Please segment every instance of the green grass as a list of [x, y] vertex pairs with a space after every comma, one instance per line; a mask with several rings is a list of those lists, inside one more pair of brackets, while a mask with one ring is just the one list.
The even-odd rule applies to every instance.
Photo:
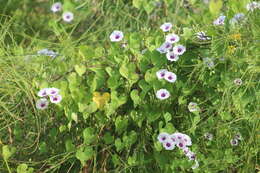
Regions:
[[[42, 0], [27, 1], [7, 0], [0, 7], [0, 153], [0, 172], [16, 172], [21, 173], [42, 172], [79, 173], [92, 172], [101, 173], [105, 172], [126, 173], [136, 172], [140, 173], [153, 172], [157, 173], [184, 172], [205, 172], [210, 173], [225, 172], [229, 173], [238, 172], [244, 173], [260, 171], [259, 149], [260, 145], [260, 81], [260, 41], [260, 9], [248, 13], [245, 7], [249, 0], [238, 2], [234, 0], [224, 1], [219, 11], [214, 4], [214, 12], [210, 11], [207, 5], [198, 0], [181, 1], [173, 0], [166, 0], [154, 7], [156, 1], [142, 0], [129, 1], [125, 0], [64, 1], [65, 9], [70, 10], [74, 13], [76, 19], [70, 24], [63, 22], [60, 14], [53, 14], [50, 10], [53, 1]], [[198, 169], [192, 170], [193, 162], [189, 162], [182, 152], [175, 148], [173, 151], [165, 151], [157, 140], [159, 132], [173, 133], [179, 131], [190, 136], [193, 144], [191, 150], [196, 153], [200, 165]], [[173, 31], [181, 37], [180, 43], [187, 47], [186, 53], [176, 62], [167, 62], [165, 56], [153, 50], [163, 43], [165, 34], [158, 28], [165, 22], [173, 22]], [[47, 110], [37, 110], [35, 104], [38, 99], [37, 92], [44, 87], [55, 87], [60, 89], [63, 100], [59, 105], [50, 104]], [[247, 20], [233, 28], [228, 22], [223, 26], [213, 26], [212, 22], [222, 13], [227, 16], [227, 21], [240, 12], [245, 13]], [[164, 67], [177, 74], [177, 82], [173, 84], [157, 80], [155, 73]], [[122, 48], [120, 43], [110, 43], [109, 36], [113, 30], [120, 30], [124, 32], [127, 48]], [[111, 99], [99, 110], [93, 99], [93, 92], [109, 93]], [[47, 47], [61, 54], [55, 59], [45, 56], [37, 56], [37, 51]], [[167, 88], [171, 93], [171, 97], [165, 101], [158, 100], [154, 93], [161, 88]], [[229, 142], [237, 132], [241, 133], [243, 139], [238, 146], [232, 147]], [[195, 38], [198, 31], [205, 31], [213, 40], [202, 42]], [[202, 112], [189, 113], [187, 106], [191, 102], [197, 102]], [[214, 57], [215, 66], [211, 69], [207, 68], [202, 61], [206, 57]], [[212, 141], [207, 141], [203, 136], [208, 131], [214, 136]], [[240, 86], [235, 86], [233, 80], [240, 77], [244, 83]], [[241, 39], [233, 39], [234, 34], [240, 34]], [[230, 53], [230, 46], [235, 46], [235, 51]], [[140, 52], [147, 48], [145, 54]]]

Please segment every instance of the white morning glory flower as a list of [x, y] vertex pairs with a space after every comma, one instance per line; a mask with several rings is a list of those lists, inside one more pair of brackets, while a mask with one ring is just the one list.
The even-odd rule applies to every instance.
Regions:
[[156, 49], [158, 51], [162, 54], [167, 52], [168, 51], [172, 48], [172, 44], [168, 42], [164, 42], [160, 47]]
[[170, 61], [177, 61], [179, 58], [179, 56], [173, 53], [175, 52], [171, 51], [168, 51], [166, 55], [167, 59]]
[[213, 59], [211, 58], [203, 58], [203, 61], [205, 65], [209, 68], [213, 68], [215, 64], [214, 63]]
[[183, 139], [186, 145], [187, 146], [191, 146], [192, 144], [191, 138], [187, 135], [185, 134], [183, 134]]
[[231, 138], [230, 143], [232, 146], [237, 146], [238, 144], [238, 140], [236, 139], [232, 139]]
[[111, 33], [110, 38], [111, 42], [118, 42], [122, 40], [124, 36], [123, 32], [118, 30], [115, 30]]
[[195, 160], [195, 163], [192, 167], [192, 169], [197, 169], [199, 166], [199, 164], [197, 160]]
[[260, 3], [258, 2], [253, 1], [253, 2], [248, 3], [246, 7], [248, 11], [253, 11], [258, 8], [260, 8]]
[[236, 133], [234, 137], [234, 139], [241, 140], [242, 140], [242, 135], [240, 133]]
[[213, 134], [207, 132], [207, 133], [204, 134], [204, 138], [210, 141], [212, 141], [213, 137]]
[[240, 78], [236, 78], [234, 81], [234, 84], [238, 86], [241, 86], [243, 82], [242, 81]]
[[61, 11], [62, 7], [62, 6], [61, 2], [58, 2], [54, 3], [51, 7], [51, 11], [55, 13], [59, 11]]
[[233, 25], [237, 24], [245, 19], [245, 15], [242, 13], [239, 13], [235, 14], [233, 18], [230, 20], [230, 24]]
[[201, 31], [197, 33], [197, 37], [198, 39], [204, 41], [212, 39], [206, 35], [205, 32]]
[[180, 40], [179, 36], [175, 34], [170, 34], [166, 35], [166, 42], [172, 43], [170, 44], [176, 43]]
[[175, 73], [171, 72], [166, 72], [164, 78], [166, 80], [169, 82], [174, 83], [177, 79], [177, 77]]
[[167, 72], [169, 72], [165, 69], [162, 69], [156, 72], [156, 74], [157, 78], [160, 79], [164, 79], [166, 71]]
[[157, 138], [160, 143], [162, 143], [166, 142], [169, 138], [169, 134], [164, 132], [163, 132], [159, 134]]
[[59, 55], [58, 54], [58, 53], [53, 51], [46, 48], [41, 50], [40, 50], [36, 53], [39, 55], [49, 56], [53, 58], [54, 58]]
[[167, 150], [173, 150], [175, 147], [175, 143], [174, 143], [170, 140], [168, 140], [163, 143], [163, 147]]
[[193, 102], [191, 102], [188, 104], [188, 108], [190, 112], [200, 111], [199, 110], [197, 103]]
[[195, 160], [196, 158], [196, 156], [194, 152], [190, 151], [185, 155], [187, 156], [189, 160]]
[[49, 94], [47, 94], [48, 88], [44, 88], [40, 90], [37, 94], [39, 97], [45, 97]]
[[60, 95], [51, 95], [50, 98], [51, 103], [53, 103], [57, 104], [61, 102], [62, 98], [62, 96]]
[[68, 12], [64, 12], [62, 15], [62, 17], [64, 21], [69, 23], [70, 22], [74, 19], [74, 14], [72, 12], [66, 11]]
[[167, 32], [171, 30], [172, 26], [172, 24], [168, 22], [169, 23], [165, 23], [160, 26], [160, 30], [161, 28], [163, 32]]
[[177, 45], [173, 47], [173, 50], [174, 54], [179, 55], [185, 54], [183, 53], [186, 51], [186, 47], [182, 45]]
[[49, 103], [47, 99], [46, 98], [42, 98], [38, 100], [37, 100], [36, 104], [36, 108], [42, 110], [46, 109], [47, 108]]
[[156, 97], [161, 100], [162, 100], [166, 99], [170, 97], [170, 94], [168, 90], [164, 89], [161, 89], [156, 92]]
[[224, 25], [225, 19], [227, 17], [222, 15], [218, 17], [213, 23], [213, 24], [218, 26], [219, 25]]
[[60, 90], [56, 88], [48, 88], [47, 93], [47, 95], [52, 96], [58, 95]]

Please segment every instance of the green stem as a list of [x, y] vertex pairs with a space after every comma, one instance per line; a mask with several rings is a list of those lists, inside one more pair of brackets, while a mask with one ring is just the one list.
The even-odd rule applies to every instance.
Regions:
[[4, 160], [6, 165], [9, 173], [12, 173], [8, 164], [7, 160], [5, 158]]

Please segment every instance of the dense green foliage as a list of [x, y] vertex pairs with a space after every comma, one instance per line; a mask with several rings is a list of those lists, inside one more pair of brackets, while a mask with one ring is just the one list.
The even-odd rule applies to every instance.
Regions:
[[[54, 1], [40, 0], [6, 0], [0, 8], [0, 152], [0, 173], [13, 172], [22, 173], [43, 172], [78, 173], [95, 172], [99, 173], [108, 172], [141, 172], [169, 173], [176, 172], [205, 172], [209, 173], [222, 172], [260, 172], [259, 150], [260, 146], [260, 74], [260, 9], [247, 11], [246, 6], [249, 0], [211, 0], [208, 5], [199, 0], [132, 0], [87, 0], [63, 1], [63, 9], [74, 12], [74, 20], [70, 24], [61, 20], [61, 13], [51, 13], [50, 8]], [[160, 132], [174, 133], [178, 131], [187, 134], [191, 137], [193, 145], [191, 147], [196, 154], [200, 165], [197, 169], [191, 170], [192, 163], [179, 150], [165, 151], [156, 138]], [[161, 54], [156, 50], [164, 41], [166, 34], [160, 30], [160, 25], [170, 21], [173, 25], [172, 31], [180, 36], [180, 44], [185, 45], [187, 49], [177, 62], [167, 61], [165, 54]], [[38, 99], [37, 92], [45, 87], [55, 87], [60, 89], [63, 98], [60, 104], [53, 104], [44, 110], [37, 110], [35, 104]], [[156, 78], [156, 72], [162, 68], [170, 70], [177, 75], [177, 81], [173, 84]], [[110, 42], [109, 36], [113, 30], [122, 30], [125, 38], [120, 42]], [[52, 49], [60, 54], [55, 58], [37, 55], [37, 51], [44, 48]], [[160, 100], [155, 97], [156, 90], [165, 88], [172, 94], [167, 100]], [[247, 16], [244, 21], [234, 26], [228, 22], [236, 13], [243, 13]], [[225, 25], [217, 27], [211, 23], [221, 14], [227, 15]], [[198, 31], [205, 31], [212, 40], [202, 41], [195, 36]], [[243, 136], [238, 146], [231, 146], [230, 141], [238, 132]], [[200, 108], [200, 112], [189, 112], [188, 106], [189, 102], [197, 102]], [[202, 60], [207, 57], [214, 58], [214, 67], [208, 68]], [[213, 140], [209, 141], [204, 138], [204, 133], [213, 133]], [[232, 82], [237, 78], [241, 78], [243, 83], [239, 87]]]

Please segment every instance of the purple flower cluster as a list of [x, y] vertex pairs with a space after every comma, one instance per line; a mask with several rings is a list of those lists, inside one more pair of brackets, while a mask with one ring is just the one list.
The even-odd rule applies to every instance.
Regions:
[[160, 143], [162, 143], [163, 147], [167, 150], [172, 150], [176, 147], [182, 150], [186, 157], [191, 161], [195, 161], [195, 165], [193, 165], [193, 169], [197, 168], [199, 165], [197, 159], [196, 161], [196, 157], [195, 153], [190, 150], [189, 146], [193, 145], [192, 144], [191, 138], [187, 135], [182, 133], [177, 132], [172, 134], [168, 134], [168, 133], [163, 132], [159, 134], [157, 138]]
[[59, 93], [60, 90], [56, 88], [44, 88], [40, 90], [37, 95], [40, 97], [44, 97], [42, 98], [38, 100], [37, 100], [36, 104], [36, 108], [42, 110], [46, 109], [47, 108], [49, 103], [46, 97], [49, 97], [50, 98], [50, 102], [56, 104], [60, 103], [62, 99], [62, 97]]

